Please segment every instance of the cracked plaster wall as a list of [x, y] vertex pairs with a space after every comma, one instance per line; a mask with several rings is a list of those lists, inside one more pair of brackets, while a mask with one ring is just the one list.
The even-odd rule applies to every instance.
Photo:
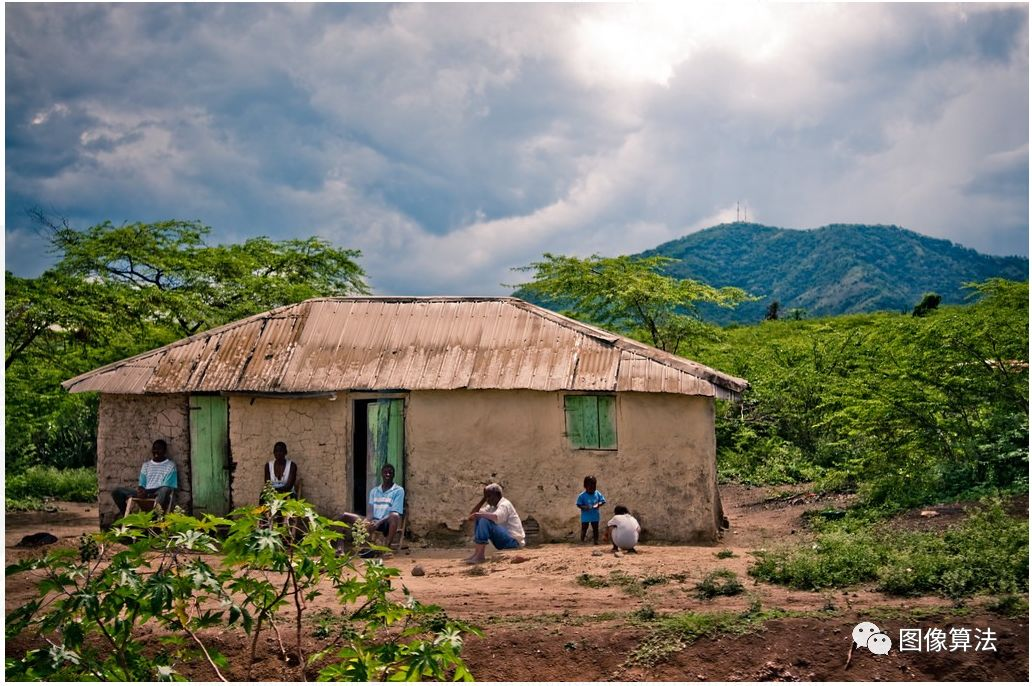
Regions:
[[101, 526], [107, 526], [120, 516], [110, 494], [119, 486], [135, 487], [138, 481], [141, 465], [151, 459], [151, 446], [159, 437], [168, 443], [168, 456], [177, 464], [179, 485], [176, 502], [185, 509], [189, 508], [190, 498], [188, 399], [187, 395], [161, 395], [151, 396], [102, 394], [100, 398], [97, 446], [98, 502]]
[[565, 436], [563, 394], [528, 391], [465, 391], [411, 392], [407, 408], [406, 437], [406, 479], [410, 529], [415, 533], [448, 538], [470, 532], [463, 518], [479, 498], [486, 483], [498, 481], [522, 518], [536, 518], [545, 540], [570, 540], [579, 534], [579, 511], [574, 504], [587, 474], [594, 474], [609, 504], [602, 510], [603, 527], [617, 503], [626, 505], [642, 524], [643, 534], [654, 540], [709, 541], [716, 539], [717, 498], [713, 399], [675, 394], [620, 393], [617, 402], [617, 451], [574, 450]]
[[347, 475], [350, 435], [349, 403], [342, 392], [338, 400], [323, 398], [299, 399], [279, 399], [232, 396], [229, 403], [229, 433], [232, 459], [235, 464], [232, 482], [232, 500], [234, 507], [257, 502], [264, 480], [264, 467], [272, 457], [273, 446], [279, 440], [287, 444], [288, 458], [297, 463], [304, 498], [312, 503], [321, 514], [335, 517], [348, 508], [349, 480]]

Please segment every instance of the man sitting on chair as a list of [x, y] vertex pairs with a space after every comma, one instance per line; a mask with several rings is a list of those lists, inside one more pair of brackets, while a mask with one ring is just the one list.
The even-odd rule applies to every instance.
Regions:
[[177, 469], [175, 463], [167, 457], [167, 443], [160, 438], [152, 444], [152, 459], [142, 464], [137, 488], [121, 487], [114, 489], [112, 497], [118, 508], [120, 515], [124, 517], [128, 498], [153, 498], [155, 507], [160, 506], [165, 513], [170, 510], [173, 504], [173, 495], [178, 486]]
[[[368, 498], [367, 511], [364, 523], [369, 533], [379, 531], [384, 535], [388, 546], [392, 543], [401, 523], [401, 518], [404, 514], [404, 503], [405, 493], [403, 488], [399, 485], [394, 483], [395, 471], [394, 466], [388, 463], [381, 470], [382, 483], [370, 490]], [[352, 525], [361, 520], [360, 516], [346, 512], [340, 519]]]

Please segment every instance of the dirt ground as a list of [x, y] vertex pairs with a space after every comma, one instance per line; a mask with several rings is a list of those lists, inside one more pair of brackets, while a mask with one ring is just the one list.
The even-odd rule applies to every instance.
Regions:
[[[474, 569], [462, 563], [469, 549], [422, 547], [415, 542], [386, 562], [400, 570], [402, 582], [421, 603], [440, 605], [448, 614], [482, 627], [485, 636], [468, 640], [463, 653], [471, 672], [480, 681], [719, 681], [985, 680], [1028, 681], [1028, 618], [1005, 618], [984, 608], [990, 599], [974, 599], [959, 607], [940, 597], [896, 598], [863, 587], [833, 592], [802, 592], [753, 581], [746, 572], [753, 550], [804, 540], [809, 536], [802, 514], [808, 510], [844, 507], [849, 501], [804, 494], [771, 500], [772, 489], [726, 486], [720, 489], [731, 527], [721, 542], [708, 546], [640, 545], [638, 555], [612, 555], [606, 545], [550, 544], [490, 555], [487, 563]], [[688, 611], [741, 613], [758, 604], [764, 610], [780, 609], [813, 615], [788, 617], [767, 622], [751, 633], [702, 639], [651, 664], [628, 659], [649, 635], [649, 627], [631, 617], [637, 610], [662, 614]], [[57, 545], [74, 546], [81, 532], [96, 529], [96, 507], [59, 503], [57, 513], [8, 513], [4, 532], [7, 563], [38, 552], [15, 546], [24, 535], [46, 530], [59, 538]], [[900, 628], [993, 630], [996, 650], [898, 652]], [[700, 601], [694, 587], [710, 570], [731, 569], [747, 587], [741, 595]], [[864, 620], [874, 621], [894, 642], [888, 656], [857, 649], [846, 668], [853, 626]], [[255, 666], [254, 677], [260, 680], [297, 680], [297, 674], [275, 657], [271, 638], [264, 659]], [[614, 572], [655, 582], [633, 592], [618, 585], [591, 587], [577, 582], [584, 573], [607, 578]], [[228, 635], [213, 637], [220, 651], [232, 657], [227, 677], [242, 681], [244, 643]], [[6, 579], [7, 612], [32, 595], [32, 578], [22, 575]], [[937, 517], [907, 516], [922, 527], [951, 525], [963, 514], [946, 509]], [[183, 673], [197, 680], [212, 680], [212, 673], [199, 664], [183, 666]], [[310, 614], [334, 604], [328, 596], [309, 607]], [[7, 645], [8, 656], [29, 645], [19, 638]], [[730, 550], [734, 557], [717, 558], [721, 550]], [[426, 574], [411, 574], [418, 564]]]

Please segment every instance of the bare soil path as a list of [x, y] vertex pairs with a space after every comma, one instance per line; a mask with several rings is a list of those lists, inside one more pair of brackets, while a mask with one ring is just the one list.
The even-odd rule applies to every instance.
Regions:
[[[450, 615], [480, 625], [486, 635], [469, 640], [463, 653], [474, 676], [484, 681], [727, 680], [986, 680], [1028, 681], [1028, 617], [1010, 619], [985, 610], [986, 599], [975, 599], [958, 608], [942, 597], [896, 598], [864, 588], [830, 592], [803, 592], [756, 582], [745, 573], [753, 558], [749, 551], [808, 539], [802, 514], [809, 509], [846, 506], [847, 499], [818, 499], [808, 495], [770, 500], [773, 490], [726, 485], [722, 490], [725, 509], [732, 526], [719, 543], [709, 546], [640, 545], [639, 554], [614, 556], [605, 545], [549, 544], [492, 555], [486, 564], [472, 568], [462, 563], [468, 549], [409, 546], [386, 563], [400, 569], [402, 582], [419, 601], [440, 606]], [[767, 621], [758, 632], [700, 640], [651, 664], [628, 660], [649, 633], [648, 626], [633, 619], [633, 613], [742, 612], [757, 607], [812, 614]], [[896, 643], [900, 628], [991, 628], [998, 637], [995, 651], [897, 652], [881, 656], [860, 649], [845, 669], [854, 624], [872, 618]], [[11, 513], [6, 516], [5, 545], [7, 563], [38, 552], [14, 546], [26, 535], [46, 530], [58, 537], [60, 546], [74, 547], [81, 532], [96, 529], [96, 508], [62, 503], [57, 513]], [[743, 594], [700, 601], [694, 587], [707, 573], [719, 569], [732, 570], [746, 587]], [[31, 580], [24, 575], [6, 580], [7, 612], [32, 595]], [[291, 680], [279, 661], [269, 657], [255, 672], [264, 680]], [[183, 671], [200, 681], [212, 678], [200, 664]], [[221, 649], [230, 656], [245, 649], [227, 636]], [[323, 597], [308, 609], [333, 608], [332, 597]], [[243, 679], [243, 669], [233, 660], [230, 673]], [[584, 584], [585, 574], [611, 585]], [[717, 552], [728, 550], [733, 557], [717, 558]], [[411, 574], [418, 564], [426, 574]], [[618, 583], [635, 578], [639, 583]]]

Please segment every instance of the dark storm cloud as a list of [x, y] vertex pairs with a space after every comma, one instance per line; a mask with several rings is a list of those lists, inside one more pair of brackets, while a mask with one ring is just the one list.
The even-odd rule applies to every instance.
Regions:
[[24, 212], [38, 205], [83, 226], [98, 222], [196, 218], [214, 227], [216, 240], [239, 240], [259, 233], [281, 238], [318, 234], [364, 252], [363, 263], [380, 293], [499, 293], [511, 266], [526, 264], [544, 252], [617, 254], [636, 251], [733, 217], [738, 200], [750, 206], [750, 219], [799, 229], [843, 221], [893, 223], [994, 253], [1026, 253], [1028, 204], [1028, 9], [1019, 5], [681, 6], [648, 5], [8, 4], [6, 9], [7, 265], [22, 273], [36, 273], [48, 259]]

